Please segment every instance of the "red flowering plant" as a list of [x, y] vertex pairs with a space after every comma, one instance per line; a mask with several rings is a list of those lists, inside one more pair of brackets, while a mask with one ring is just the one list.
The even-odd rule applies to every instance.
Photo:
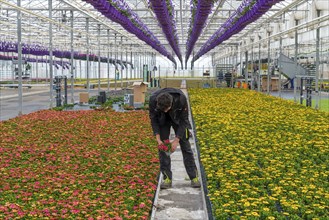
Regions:
[[169, 139], [165, 140], [164, 140], [162, 144], [158, 145], [158, 150], [160, 151], [164, 151], [169, 157], [172, 152], [171, 151], [171, 144]]
[[5, 121], [0, 121], [0, 215], [0, 219], [132, 219], [145, 220], [150, 218], [156, 189], [159, 161], [156, 155], [157, 150], [154, 146], [155, 142], [147, 111], [116, 112], [112, 111], [62, 111], [44, 110]]

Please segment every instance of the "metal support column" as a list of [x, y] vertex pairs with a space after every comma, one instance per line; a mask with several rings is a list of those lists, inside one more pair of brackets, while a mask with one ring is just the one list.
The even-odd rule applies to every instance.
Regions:
[[[279, 96], [280, 98], [282, 97], [281, 90], [281, 85], [282, 87], [281, 82], [281, 76], [282, 62], [280, 62], [279, 70], [279, 74], [278, 87]], [[280, 43], [279, 50], [279, 54], [280, 52], [279, 57], [282, 53], [282, 36], [280, 36], [280, 41], [279, 45]]]
[[262, 67], [261, 56], [261, 36], [259, 36], [259, 43], [258, 48], [259, 46], [258, 57], [258, 61], [259, 59], [258, 66], [258, 92], [262, 91], [261, 90], [261, 71]]
[[[126, 71], [126, 77], [125, 75], [126, 82], [128, 79], [128, 56], [127, 45], [125, 49], [126, 51], [125, 55], [126, 67], [125, 66], [126, 70], [125, 73]], [[128, 41], [127, 37], [126, 39], [126, 43]]]
[[71, 56], [70, 62], [71, 66], [70, 70], [71, 74], [70, 81], [71, 79], [71, 102], [73, 105], [74, 101], [74, 67], [75, 69], [73, 61], [74, 60], [74, 56], [73, 39], [73, 27], [74, 13], [71, 9], [70, 14], [71, 19], [70, 22], [71, 26], [70, 35], [70, 40]]
[[270, 39], [270, 37], [271, 31], [268, 31], [268, 43], [267, 48], [268, 46], [267, 62], [268, 66], [267, 67], [267, 93], [269, 96], [270, 92], [271, 76], [270, 65], [270, 42], [271, 44]]
[[248, 76], [249, 78], [248, 73], [248, 51], [246, 48], [245, 55], [245, 82], [248, 89]]
[[[49, 64], [48, 63], [45, 64], [45, 68], [46, 68], [46, 80], [45, 81], [47, 82], [47, 80], [49, 76], [49, 74], [48, 75], [49, 71], [48, 71], [48, 66]], [[46, 60], [49, 60], [49, 58], [48, 57], [50, 56], [46, 56]], [[48, 58], [48, 59], [47, 59]], [[50, 82], [50, 81], [49, 82]]]
[[158, 67], [158, 68], [159, 81], [158, 82], [158, 87], [161, 88], [160, 81], [161, 81], [160, 68], [160, 64]]
[[78, 78], [78, 76], [76, 75], [78, 75], [77, 71], [78, 67], [77, 69], [78, 64], [78, 60], [73, 60], [74, 64], [74, 79]]
[[[121, 59], [120, 61], [121, 65], [123, 65], [122, 58], [123, 60], [123, 36], [121, 36], [120, 45], [121, 51], [120, 55], [121, 53], [120, 59]], [[120, 65], [121, 84], [121, 89], [123, 89], [123, 70], [122, 66], [121, 67]]]
[[36, 74], [36, 82], [38, 83], [39, 78], [39, 74], [38, 65], [39, 67], [38, 62], [38, 57], [36, 57], [36, 64], [35, 62], [36, 66], [35, 64]]
[[[145, 66], [146, 64], [145, 68], [146, 68], [146, 71], [148, 71], [148, 67], [147, 69], [146, 67], [147, 67], [147, 63], [146, 57], [146, 53], [144, 53], [143, 60], [143, 72], [142, 77], [145, 78], [144, 75], [144, 64]], [[144, 80], [147, 81], [147, 80], [148, 79]]]
[[89, 52], [90, 54], [89, 47], [90, 49], [89, 40], [89, 34], [88, 36], [89, 30], [89, 18], [86, 18], [86, 33], [87, 31], [86, 40], [87, 47], [86, 60], [86, 75], [87, 81], [86, 83], [88, 94], [90, 93], [90, 86], [89, 71], [90, 71], [89, 68]]
[[137, 78], [141, 78], [141, 57], [140, 53], [137, 54], [138, 58], [137, 63], [138, 63], [138, 67]]
[[101, 87], [101, 80], [100, 82], [101, 74], [101, 46], [100, 42], [101, 34], [101, 26], [102, 25], [98, 24], [98, 93], [100, 93]]
[[61, 57], [60, 61], [61, 59], [61, 74], [63, 77], [64, 73], [64, 70], [63, 57]]
[[137, 78], [136, 75], [137, 70], [138, 66], [137, 53], [133, 53], [134, 66], [134, 70], [133, 73], [134, 77], [132, 78], [136, 79]]
[[116, 48], [115, 51], [115, 62], [114, 60], [115, 64], [115, 78], [114, 76], [115, 80], [115, 90], [117, 90], [117, 82], [118, 70], [119, 72], [117, 64], [118, 51], [117, 38], [117, 33], [115, 33], [115, 42], [114, 47]]
[[79, 68], [80, 76], [80, 81], [82, 77], [82, 62], [80, 58], [79, 63], [80, 70]]
[[[49, 61], [50, 79], [50, 108], [54, 107], [53, 106], [53, 33], [52, 22], [49, 22]], [[52, 19], [52, 0], [48, 0], [49, 15], [49, 19]]]
[[133, 58], [132, 45], [130, 45], [130, 63], [133, 65], [130, 69], [130, 79], [134, 78], [133, 77], [133, 66], [134, 66], [135, 68], [135, 65], [133, 63]]
[[[155, 80], [156, 76], [155, 69], [157, 69], [155, 59], [155, 53], [152, 53], [151, 55], [152, 63], [151, 67], [153, 72], [154, 72], [154, 76], [153, 76]], [[182, 74], [184, 75], [184, 69], [185, 68], [181, 69]]]
[[252, 36], [251, 39], [251, 45], [252, 43], [251, 50], [251, 90], [254, 90], [254, 73], [255, 75], [254, 70], [254, 51], [253, 53], [254, 48], [253, 44], [254, 40]]
[[301, 86], [300, 93], [300, 103], [302, 106], [304, 97], [303, 94], [303, 88], [302, 90], [303, 86], [303, 83], [305, 79], [306, 78], [302, 77], [300, 79], [300, 88]]
[[110, 61], [109, 63], [110, 59], [110, 44], [111, 46], [110, 41], [110, 31], [108, 28], [107, 33], [107, 45], [108, 43], [107, 50], [107, 90], [109, 93], [110, 89]]
[[[22, 86], [22, 32], [21, 34], [22, 29], [21, 25], [22, 15], [21, 11], [18, 8], [17, 13], [17, 26], [18, 48], [18, 96], [19, 98], [18, 103], [19, 107], [18, 116], [22, 115], [22, 101], [23, 103], [22, 94], [23, 93]], [[17, 6], [20, 7], [21, 7], [21, 1], [19, 0], [17, 2]]]
[[140, 79], [141, 77], [143, 81], [144, 79], [143, 78], [144, 64], [143, 59], [143, 55], [141, 52], [139, 55], [139, 73], [138, 74]]
[[[294, 93], [294, 102], [297, 103], [297, 79], [296, 75], [298, 75], [297, 71], [297, 67], [298, 63], [297, 63], [298, 47], [298, 31], [296, 28], [295, 35], [295, 53], [294, 57], [295, 67], [295, 78], [293, 79]], [[298, 20], [295, 20], [295, 24], [297, 27], [298, 23]]]
[[[315, 109], [319, 109], [319, 78], [320, 70], [319, 72], [320, 58], [319, 54], [320, 48], [320, 29], [319, 24], [316, 29], [316, 64], [315, 81]], [[317, 10], [317, 17], [320, 17], [320, 10]]]
[[67, 78], [65, 75], [64, 80], [64, 105], [65, 105], [69, 104], [67, 102]]
[[242, 45], [242, 41], [240, 44], [240, 75], [243, 76], [243, 70], [244, 72], [243, 67], [244, 69], [243, 64], [242, 57], [243, 59]]

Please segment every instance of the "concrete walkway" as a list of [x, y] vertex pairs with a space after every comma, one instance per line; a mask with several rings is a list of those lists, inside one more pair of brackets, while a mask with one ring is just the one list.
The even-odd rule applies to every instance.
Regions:
[[[33, 90], [33, 91], [30, 89], [23, 89], [23, 91], [22, 96], [24, 97], [25, 96], [29, 96], [43, 93], [48, 92], [49, 92], [49, 89], [45, 88], [46, 89], [37, 90]], [[9, 92], [9, 95], [7, 91], [5, 95], [2, 95], [0, 91], [0, 100], [8, 99], [13, 98], [17, 98], [18, 96], [17, 91], [17, 89], [15, 93]], [[8, 89], [6, 90], [10, 90], [12, 89]], [[2, 89], [2, 93], [4, 93], [3, 91]]]
[[[178, 147], [176, 151], [171, 155], [173, 178], [173, 187], [169, 189], [160, 190], [159, 185], [156, 195], [153, 209], [151, 219], [156, 220], [204, 220], [208, 219], [206, 206], [204, 193], [203, 188], [191, 188], [191, 183], [185, 170], [181, 149]], [[198, 169], [200, 167], [196, 150], [195, 141], [194, 135], [190, 140], [191, 145], [194, 155]], [[172, 140], [174, 138], [174, 134], [172, 129], [171, 138]], [[161, 175], [159, 183], [160, 184], [162, 180], [162, 175]], [[186, 90], [182, 89], [184, 93], [187, 94]], [[189, 115], [189, 118], [191, 122], [191, 115]], [[199, 169], [199, 175], [201, 176]]]
[[[24, 88], [22, 95], [23, 102], [22, 103], [22, 114], [28, 114], [36, 111], [48, 109], [50, 108], [50, 93], [49, 88], [45, 87], [33, 87], [30, 89]], [[0, 121], [10, 119], [19, 116], [19, 108], [18, 89], [12, 88], [2, 88], [0, 91]], [[84, 89], [75, 89], [73, 98], [74, 102], [79, 102], [79, 93], [88, 91]], [[94, 96], [98, 94], [98, 89], [90, 89], [90, 96]], [[55, 97], [57, 92], [53, 91], [53, 101], [52, 106], [55, 107], [56, 105], [56, 101]], [[68, 91], [68, 103], [71, 103], [71, 91]]]

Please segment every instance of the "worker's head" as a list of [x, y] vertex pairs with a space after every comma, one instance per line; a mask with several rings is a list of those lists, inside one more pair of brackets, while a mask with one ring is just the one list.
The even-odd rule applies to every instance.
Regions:
[[157, 109], [164, 112], [168, 112], [171, 108], [173, 100], [173, 97], [168, 93], [162, 93], [158, 95], [156, 99], [157, 101]]

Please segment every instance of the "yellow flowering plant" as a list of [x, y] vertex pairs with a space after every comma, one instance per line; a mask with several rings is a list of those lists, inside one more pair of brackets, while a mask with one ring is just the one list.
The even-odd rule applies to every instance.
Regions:
[[195, 123], [201, 162], [205, 172], [208, 195], [213, 208], [213, 214], [216, 219], [238, 218], [257, 219], [310, 219], [315, 218], [326, 219], [329, 201], [329, 189], [327, 165], [329, 161], [329, 113], [319, 111], [285, 100], [253, 91], [238, 89], [189, 89], [189, 96], [193, 118]]

